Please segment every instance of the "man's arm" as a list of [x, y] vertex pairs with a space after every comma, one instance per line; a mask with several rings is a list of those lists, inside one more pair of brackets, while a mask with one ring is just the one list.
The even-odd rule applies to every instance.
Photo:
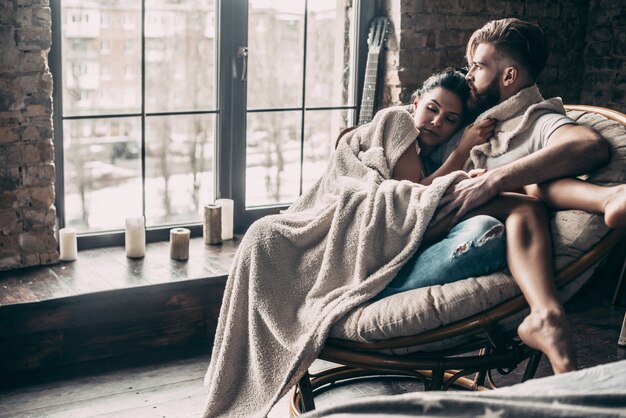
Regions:
[[454, 222], [461, 218], [465, 213], [482, 205], [493, 198], [499, 193], [509, 191], [517, 191], [526, 185], [540, 183], [562, 177], [575, 176], [589, 172], [608, 162], [610, 156], [609, 145], [600, 135], [591, 128], [581, 125], [567, 124], [556, 129], [549, 138], [547, 146], [536, 152], [504, 166], [488, 171], [484, 175], [464, 180], [449, 188], [440, 203], [439, 210], [434, 222], [444, 218], [449, 214], [456, 211]]

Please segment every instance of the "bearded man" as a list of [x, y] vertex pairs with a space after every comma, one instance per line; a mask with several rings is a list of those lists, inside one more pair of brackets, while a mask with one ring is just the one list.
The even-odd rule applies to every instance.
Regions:
[[[612, 228], [626, 227], [626, 186], [604, 187], [578, 180], [576, 176], [593, 171], [608, 162], [610, 155], [609, 145], [597, 132], [568, 118], [560, 98], [543, 99], [536, 82], [548, 59], [548, 45], [542, 29], [536, 24], [513, 18], [490, 21], [472, 34], [467, 46], [466, 57], [469, 67], [466, 76], [471, 88], [470, 109], [477, 115], [476, 122], [487, 119], [496, 119], [495, 135], [485, 144], [474, 147], [464, 168], [471, 176], [450, 187], [441, 201], [431, 226], [443, 221], [452, 225], [502, 193], [525, 193], [540, 199], [551, 209], [576, 209], [604, 215], [605, 223]], [[531, 278], [518, 283], [530, 307], [530, 313], [518, 329], [518, 335], [528, 345], [546, 354], [556, 374], [576, 369], [575, 352], [563, 308], [559, 302], [551, 274], [531, 274], [521, 275]], [[454, 137], [442, 150], [440, 157], [443, 162], [456, 145]], [[521, 262], [523, 268], [533, 269], [537, 261]], [[543, 271], [547, 271], [552, 266], [544, 266]], [[513, 260], [508, 260], [511, 270]]]

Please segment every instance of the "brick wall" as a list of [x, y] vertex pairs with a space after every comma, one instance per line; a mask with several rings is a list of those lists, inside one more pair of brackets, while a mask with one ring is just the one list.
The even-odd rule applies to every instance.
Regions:
[[[547, 66], [538, 82], [544, 97], [561, 96], [565, 103], [591, 103], [590, 96], [601, 94], [593, 104], [613, 106], [624, 111], [624, 105], [619, 103], [624, 93], [624, 61], [624, 12], [618, 2], [603, 0], [489, 0], [381, 0], [380, 11], [399, 10], [390, 16], [395, 31], [385, 60], [386, 64], [382, 106], [405, 103], [421, 82], [431, 74], [448, 66], [464, 65], [465, 46], [472, 32], [490, 20], [506, 17], [515, 17], [537, 22], [544, 30], [548, 38], [551, 53]], [[593, 73], [589, 84], [582, 84]], [[598, 25], [601, 21], [602, 29], [598, 33]], [[623, 88], [614, 90], [618, 83]], [[600, 87], [603, 93], [596, 93]]]
[[0, 270], [52, 263], [58, 261], [57, 243], [54, 234], [56, 218], [54, 203], [54, 152], [52, 136], [52, 78], [48, 68], [47, 57], [51, 42], [51, 16], [48, 0], [3, 0], [0, 4], [0, 49], [2, 56], [0, 63]]
[[585, 82], [581, 94], [581, 102], [613, 108], [626, 114], [626, 8], [624, 2], [607, 0], [591, 0], [589, 10], [589, 21], [586, 41], [584, 77]]

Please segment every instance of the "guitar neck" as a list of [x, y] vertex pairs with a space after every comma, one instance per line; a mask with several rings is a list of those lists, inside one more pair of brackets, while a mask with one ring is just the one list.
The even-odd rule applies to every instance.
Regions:
[[379, 56], [380, 56], [379, 52], [369, 52], [367, 61], [364, 84], [358, 123], [359, 125], [370, 122], [373, 118], [374, 106], [374, 101], [376, 93], [377, 76], [378, 70]]

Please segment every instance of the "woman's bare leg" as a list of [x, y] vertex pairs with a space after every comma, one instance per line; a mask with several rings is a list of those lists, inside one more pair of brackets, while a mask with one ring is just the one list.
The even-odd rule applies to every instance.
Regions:
[[527, 194], [538, 197], [553, 209], [577, 209], [600, 214], [604, 214], [605, 223], [612, 228], [618, 228], [626, 226], [626, 185], [611, 186], [601, 186], [573, 178], [564, 178], [538, 185], [526, 186]]
[[[505, 224], [507, 233], [507, 261], [512, 275], [528, 303], [531, 311], [518, 328], [518, 334], [524, 343], [546, 354], [556, 374], [574, 370], [576, 366], [575, 352], [570, 330], [563, 309], [556, 292], [552, 267], [552, 254], [547, 213], [540, 201], [534, 197], [512, 193], [505, 193], [485, 205], [466, 215], [465, 219], [480, 214], [495, 216]], [[435, 225], [435, 229], [443, 227], [440, 225]]]

